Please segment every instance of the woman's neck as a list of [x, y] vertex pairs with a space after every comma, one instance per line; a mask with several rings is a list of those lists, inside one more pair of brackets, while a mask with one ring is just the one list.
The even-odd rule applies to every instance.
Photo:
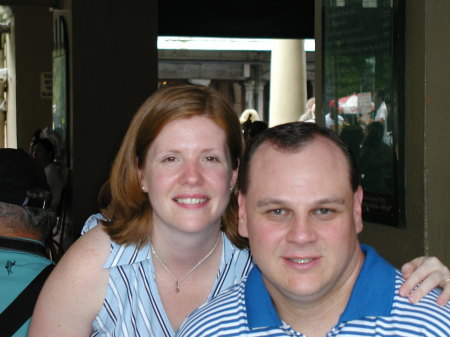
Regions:
[[152, 246], [160, 259], [165, 263], [168, 268], [181, 269], [180, 272], [186, 267], [191, 267], [194, 265], [209, 253], [210, 253], [213, 248], [217, 249], [220, 234], [221, 234], [220, 228], [213, 228], [210, 230], [199, 233], [191, 233], [173, 232], [165, 230], [159, 230], [156, 226], [152, 232], [152, 239], [151, 237]]
[[155, 231], [152, 236], [153, 251], [152, 255], [155, 279], [161, 300], [173, 329], [177, 331], [188, 315], [207, 300], [214, 284], [223, 250], [223, 243], [221, 231], [217, 228], [214, 232], [207, 235], [181, 235], [176, 237], [166, 237]]

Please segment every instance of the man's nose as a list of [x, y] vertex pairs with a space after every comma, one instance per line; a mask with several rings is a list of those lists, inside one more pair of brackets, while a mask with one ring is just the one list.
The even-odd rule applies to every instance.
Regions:
[[295, 214], [291, 221], [290, 227], [286, 238], [288, 242], [299, 244], [307, 243], [315, 241], [317, 238], [317, 234], [314, 225], [313, 221], [310, 219], [308, 215], [299, 214]]

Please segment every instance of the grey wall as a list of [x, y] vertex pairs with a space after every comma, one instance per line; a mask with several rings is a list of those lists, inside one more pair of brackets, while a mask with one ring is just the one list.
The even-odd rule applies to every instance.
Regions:
[[[448, 266], [450, 263], [450, 199], [450, 123], [448, 119], [450, 114], [450, 41], [448, 37], [450, 33], [450, 21], [447, 16], [450, 11], [450, 2], [446, 0], [432, 1], [423, 0], [413, 6], [407, 13], [410, 17], [407, 22], [408, 29], [414, 29], [415, 25], [414, 18], [423, 18], [424, 24], [423, 34], [417, 37], [419, 46], [423, 46], [423, 52], [417, 51], [417, 47], [410, 51], [418, 55], [420, 67], [425, 76], [423, 89], [417, 88], [414, 83], [418, 78], [412, 76], [417, 65], [413, 62], [408, 63], [406, 80], [410, 94], [409, 108], [424, 116], [423, 130], [424, 152], [424, 171], [422, 172], [424, 181], [424, 201], [425, 249], [428, 254], [441, 256]], [[416, 95], [416, 90], [423, 95], [423, 100], [419, 101]], [[411, 122], [409, 126], [412, 132], [419, 132]], [[414, 148], [409, 147], [409, 156], [414, 157]], [[411, 47], [415, 44], [414, 39], [409, 39]], [[410, 178], [409, 182], [412, 186], [415, 182]]]
[[[450, 2], [446, 0], [427, 1], [423, 0], [405, 1], [405, 142], [406, 228], [397, 228], [365, 222], [361, 240], [376, 247], [382, 255], [397, 266], [419, 255], [436, 255], [446, 264], [450, 266], [450, 208], [448, 204], [450, 196], [450, 124], [448, 120], [450, 105], [450, 69], [448, 65], [450, 61], [450, 45], [447, 37], [450, 33], [450, 23], [447, 16], [450, 11]], [[321, 27], [321, 0], [316, 0], [316, 93], [320, 93], [322, 84], [321, 64], [320, 51]], [[316, 101], [321, 102], [320, 96]]]
[[96, 202], [97, 190], [108, 176], [112, 161], [131, 118], [141, 103], [157, 88], [157, 50], [156, 46], [157, 28], [157, 1], [143, 1], [130, 4], [115, 0], [94, 1], [88, 0], [72, 1], [71, 16], [71, 58], [72, 70], [71, 133], [72, 183], [73, 187], [71, 217], [75, 236], [90, 213], [96, 211]]
[[52, 32], [52, 15], [48, 8], [40, 6], [20, 6], [16, 7], [12, 7], [14, 18], [12, 27], [12, 31], [14, 43], [15, 62], [16, 105], [17, 127], [17, 146], [27, 149], [33, 132], [37, 127], [44, 128], [51, 125], [52, 121], [51, 98], [45, 98], [41, 97], [41, 72], [52, 72], [52, 65], [51, 58], [53, 33]]
[[[138, 106], [156, 88], [157, 74], [157, 0], [129, 4], [115, 0], [106, 1], [64, 0], [61, 9], [52, 15], [65, 15], [69, 28], [70, 82], [70, 123], [72, 178], [73, 193], [70, 216], [74, 237], [88, 215], [95, 210], [97, 189], [107, 177], [113, 157], [128, 123]], [[450, 103], [449, 59], [450, 49], [448, 37], [450, 33], [448, 18], [450, 7], [448, 0], [418, 0], [406, 2], [405, 98], [406, 106], [405, 132], [406, 136], [406, 228], [394, 228], [377, 224], [366, 223], [361, 239], [373, 245], [394, 264], [398, 265], [414, 257], [425, 254], [436, 255], [450, 266], [450, 215], [448, 204], [450, 197], [450, 159], [449, 152], [450, 136], [448, 118]], [[48, 107], [38, 108], [40, 103], [28, 103], [38, 96], [38, 71], [51, 69], [46, 56], [42, 66], [37, 66], [40, 54], [47, 55], [52, 51], [49, 42], [49, 9], [43, 8], [21, 8], [25, 19], [29, 10], [33, 10], [24, 26], [25, 31], [20, 33], [20, 41], [35, 47], [19, 46], [21, 67], [24, 85], [35, 85], [17, 93], [21, 104], [30, 104], [30, 108], [23, 106], [18, 113], [19, 146], [26, 146], [35, 124], [46, 124], [50, 119], [51, 113]], [[316, 0], [316, 97], [320, 103], [321, 70], [320, 59], [321, 0]], [[45, 42], [36, 42], [40, 35], [46, 35]]]

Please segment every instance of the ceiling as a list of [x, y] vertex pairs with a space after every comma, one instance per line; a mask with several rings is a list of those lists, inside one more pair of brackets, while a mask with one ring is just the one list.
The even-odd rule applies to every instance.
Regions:
[[314, 0], [279, 0], [275, 1], [235, 0], [222, 1], [206, 0], [175, 0], [169, 1], [160, 0], [158, 4], [159, 17], [158, 28], [158, 35], [175, 36], [235, 37], [272, 38], [314, 38]]

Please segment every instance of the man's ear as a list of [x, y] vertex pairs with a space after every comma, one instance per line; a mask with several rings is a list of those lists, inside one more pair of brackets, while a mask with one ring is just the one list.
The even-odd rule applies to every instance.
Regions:
[[361, 232], [363, 228], [362, 211], [363, 191], [362, 187], [358, 185], [358, 187], [354, 194], [354, 201], [353, 206], [354, 220], [356, 228], [356, 232], [359, 233]]
[[247, 219], [246, 215], [245, 202], [245, 196], [240, 192], [239, 191], [238, 198], [239, 209], [238, 214], [238, 229], [239, 235], [245, 238], [248, 238]]

